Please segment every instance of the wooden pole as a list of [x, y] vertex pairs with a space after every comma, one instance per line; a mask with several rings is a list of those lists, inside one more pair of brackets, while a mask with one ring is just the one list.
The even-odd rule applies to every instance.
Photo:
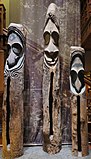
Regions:
[[87, 119], [86, 104], [85, 89], [84, 76], [83, 71], [84, 73], [84, 53], [85, 53], [83, 48], [75, 46], [72, 46], [71, 49], [71, 63], [70, 70], [71, 68], [70, 75], [70, 89], [73, 94], [71, 98], [72, 116], [72, 149], [73, 155], [81, 157], [81, 156], [85, 156], [88, 155], [88, 137], [87, 132], [88, 134], [87, 123]]
[[[61, 106], [60, 99], [60, 63], [58, 54], [59, 52], [58, 46], [59, 40], [59, 28], [57, 22], [57, 18], [55, 14], [57, 13], [57, 6], [53, 3], [49, 5], [47, 12], [44, 30], [44, 41], [45, 43], [44, 54], [43, 77], [43, 135], [44, 141], [43, 146], [43, 150], [50, 154], [54, 154], [60, 151], [61, 147], [61, 109], [60, 104]], [[55, 33], [55, 34], [52, 33], [56, 32]], [[55, 43], [52, 42], [55, 41]], [[55, 40], [56, 38], [56, 42]]]
[[[2, 135], [3, 143], [2, 141], [3, 147], [3, 158], [7, 158], [8, 159], [18, 157], [22, 155], [23, 153], [23, 99], [24, 81], [24, 63], [25, 45], [25, 35], [23, 26], [19, 24], [11, 23], [8, 29], [8, 43], [10, 50], [8, 50], [9, 52], [9, 56], [7, 57], [4, 72], [4, 77], [5, 75], [4, 84], [4, 90], [3, 105], [2, 112], [3, 110], [2, 121]], [[17, 61], [15, 60], [16, 58], [17, 60]], [[14, 44], [14, 49], [13, 47]], [[18, 44], [18, 49], [17, 47]], [[17, 42], [17, 46], [16, 44]], [[16, 54], [17, 52], [17, 56]]]

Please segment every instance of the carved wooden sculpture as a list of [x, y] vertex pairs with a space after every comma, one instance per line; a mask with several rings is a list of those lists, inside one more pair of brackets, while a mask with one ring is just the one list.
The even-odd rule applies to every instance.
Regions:
[[[82, 98], [83, 94], [85, 91], [84, 74], [84, 54], [85, 52], [83, 48], [79, 47], [72, 46], [71, 49], [71, 56], [70, 73], [70, 88], [71, 92], [76, 96], [72, 97], [74, 98], [74, 103], [72, 103], [72, 151], [75, 152], [75, 150], [78, 154], [78, 156], [84, 156], [88, 154], [86, 152], [87, 150], [86, 146], [87, 142], [87, 138], [86, 131], [87, 127], [85, 121], [86, 123], [86, 104], [85, 107], [84, 107]], [[84, 151], [84, 146], [86, 149], [86, 151]], [[83, 109], [84, 109], [84, 116], [83, 113]], [[85, 140], [85, 141], [82, 140], [86, 139]], [[83, 108], [82, 107], [83, 104]], [[85, 135], [85, 139], [84, 137]]]
[[[78, 49], [76, 46], [77, 50], [74, 50], [71, 55], [71, 59], [70, 72], [70, 88], [72, 93], [78, 96], [78, 95], [82, 95], [80, 94], [84, 93], [85, 89], [84, 76], [84, 49], [81, 48], [80, 51], [78, 46]], [[71, 47], [72, 48], [74, 48], [75, 47]]]
[[3, 145], [3, 157], [8, 159], [9, 158], [13, 158], [19, 156], [23, 154], [23, 99], [24, 81], [24, 62], [25, 44], [25, 32], [23, 26], [19, 24], [11, 23], [8, 29], [8, 42], [7, 46], [8, 56], [6, 60], [5, 68], [4, 72], [5, 82], [4, 90], [3, 109], [3, 114], [2, 118], [3, 118], [2, 126], [3, 132], [2, 131]]
[[51, 3], [48, 8], [48, 9], [45, 22], [44, 31], [43, 38], [44, 36], [44, 60], [43, 71], [44, 69], [43, 76], [43, 134], [44, 140], [43, 147], [44, 151], [45, 151], [51, 154], [54, 154], [60, 151], [61, 147], [61, 120], [60, 115], [61, 117], [60, 98], [60, 70], [59, 55], [58, 57], [59, 51], [59, 25], [57, 17], [58, 10], [57, 12], [57, 7], [55, 4]]

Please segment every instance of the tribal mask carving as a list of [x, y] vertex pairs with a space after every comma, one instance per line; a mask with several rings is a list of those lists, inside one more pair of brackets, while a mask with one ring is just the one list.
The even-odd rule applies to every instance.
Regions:
[[7, 48], [8, 56], [6, 60], [5, 69], [5, 75], [7, 76], [11, 76], [11, 74], [12, 74], [18, 70], [23, 66], [24, 62], [24, 58], [25, 44], [25, 36], [23, 32], [24, 30], [23, 26], [20, 24], [11, 23], [8, 29], [8, 39]]
[[58, 60], [59, 46], [59, 26], [58, 19], [56, 14], [58, 13], [57, 8], [57, 6], [53, 3], [51, 3], [48, 8], [47, 15], [46, 14], [46, 19], [45, 23], [43, 36], [44, 38], [44, 61], [45, 63], [48, 67], [55, 66]]
[[8, 56], [7, 60], [7, 64], [9, 68], [9, 69], [15, 66], [15, 64], [16, 66], [23, 53], [23, 46], [21, 41], [18, 35], [14, 33], [11, 33], [8, 38], [8, 43], [7, 47], [9, 56]]
[[77, 95], [81, 95], [85, 90], [84, 75], [84, 49], [80, 47], [71, 47], [72, 51], [71, 56], [70, 73], [70, 90], [71, 90], [73, 94]]

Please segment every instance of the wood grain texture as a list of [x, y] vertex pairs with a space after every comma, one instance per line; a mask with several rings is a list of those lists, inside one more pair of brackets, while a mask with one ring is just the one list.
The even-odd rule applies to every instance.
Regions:
[[7, 77], [5, 78], [4, 93], [3, 101], [2, 116], [2, 135], [3, 153], [3, 158], [7, 158], [8, 159], [18, 157], [22, 155], [23, 153], [23, 99], [24, 81], [24, 67], [19, 70], [19, 74], [18, 78], [10, 78], [10, 114], [9, 125], [9, 129], [10, 145], [10, 150], [8, 150], [7, 145], [8, 147], [7, 134]]
[[[43, 146], [43, 150], [49, 153], [50, 154], [54, 154], [60, 151], [61, 147], [62, 136], [61, 131], [61, 110], [60, 93], [60, 65], [59, 60], [55, 68], [54, 69], [48, 68], [44, 65], [43, 84], [43, 135], [44, 139]], [[52, 112], [53, 128], [53, 135], [50, 134], [50, 120], [49, 107], [50, 107], [49, 103], [49, 99], [50, 83], [50, 77], [52, 71], [54, 73], [53, 86], [53, 99], [52, 108], [53, 106]]]

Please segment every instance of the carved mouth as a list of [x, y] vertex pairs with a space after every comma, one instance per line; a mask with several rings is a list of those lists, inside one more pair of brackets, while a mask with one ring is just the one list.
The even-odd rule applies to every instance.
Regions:
[[46, 64], [51, 67], [56, 65], [57, 61], [58, 61], [58, 57], [55, 59], [51, 59], [50, 57], [49, 61], [47, 57], [47, 60], [45, 57], [44, 60], [45, 64]]
[[52, 52], [45, 51], [45, 54], [47, 58], [54, 59], [51, 61], [53, 61], [57, 58], [58, 54], [58, 51]]

